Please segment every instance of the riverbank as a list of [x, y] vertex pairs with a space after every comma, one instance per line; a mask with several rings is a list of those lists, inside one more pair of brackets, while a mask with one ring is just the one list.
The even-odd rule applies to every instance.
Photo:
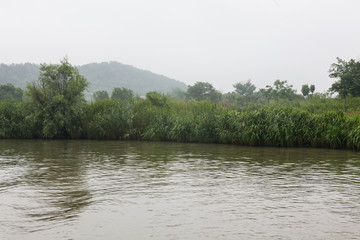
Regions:
[[[167, 101], [155, 103], [147, 99], [132, 101], [108, 100], [94, 102], [84, 105], [78, 119], [71, 124], [64, 124], [55, 120], [51, 124], [39, 121], [39, 117], [33, 118], [34, 114], [30, 106], [23, 102], [0, 102], [0, 138], [6, 139], [27, 138], [58, 139], [121, 139], [155, 141], [167, 141], [205, 143], [237, 144], [251, 146], [304, 147], [314, 147], [344, 149], [360, 149], [360, 117], [356, 115], [348, 115], [343, 112], [332, 112], [316, 114], [290, 107], [283, 107], [279, 106], [265, 107], [255, 110], [239, 111], [222, 104], [216, 104], [205, 101], [199, 102], [192, 101], [188, 102]], [[62, 124], [72, 128], [62, 129]], [[49, 126], [53, 126], [56, 131], [52, 132]], [[44, 134], [49, 131], [53, 134]]]

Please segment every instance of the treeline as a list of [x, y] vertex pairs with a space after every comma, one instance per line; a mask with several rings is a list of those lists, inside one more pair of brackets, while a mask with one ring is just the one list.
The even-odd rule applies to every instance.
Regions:
[[[96, 101], [86, 102], [83, 93], [88, 84], [85, 78], [65, 58], [60, 65], [42, 65], [38, 81], [28, 85], [21, 100], [0, 101], [0, 138], [36, 138], [59, 139], [121, 139], [136, 140], [236, 144], [255, 146], [303, 147], [316, 147], [354, 149], [360, 149], [360, 117], [357, 112], [360, 101], [356, 96], [335, 99], [312, 93], [305, 97], [296, 94], [285, 81], [276, 81], [273, 86], [269, 86], [265, 89], [271, 97], [266, 98], [263, 90], [256, 91], [250, 82], [242, 83], [240, 87], [246, 87], [245, 90], [238, 87], [232, 95], [236, 96], [232, 102], [206, 83], [196, 83], [183, 93], [183, 101], [176, 100], [176, 96], [163, 95], [157, 92], [148, 92], [144, 100], [125, 88], [115, 88], [111, 95], [98, 92]], [[207, 91], [198, 91], [198, 84]], [[248, 98], [247, 102], [242, 99]], [[344, 111], [345, 105], [348, 110]]]

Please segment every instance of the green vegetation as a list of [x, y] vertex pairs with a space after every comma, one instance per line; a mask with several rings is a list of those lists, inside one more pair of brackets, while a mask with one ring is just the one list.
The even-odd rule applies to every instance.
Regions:
[[85, 78], [79, 74], [78, 70], [68, 63], [67, 59], [64, 59], [60, 65], [41, 65], [40, 70], [40, 75], [38, 81], [27, 85], [27, 89], [26, 93], [29, 98], [29, 105], [32, 110], [28, 117], [36, 126], [37, 131], [36, 135], [40, 137], [49, 138], [57, 137], [66, 138], [70, 138], [79, 137], [81, 133], [83, 110], [85, 102], [83, 93], [88, 84]]
[[186, 97], [187, 100], [197, 100], [195, 101], [207, 100], [213, 102], [220, 102], [222, 97], [222, 94], [213, 87], [210, 83], [204, 82], [196, 82], [193, 86], [189, 86], [187, 90]]
[[137, 140], [237, 144], [254, 146], [301, 147], [316, 147], [350, 149], [360, 149], [360, 97], [355, 96], [354, 91], [345, 97], [339, 94], [339, 98], [332, 98], [325, 94], [314, 93], [316, 86], [305, 84], [302, 89], [302, 95], [299, 95], [287, 81], [276, 80], [273, 85], [257, 91], [250, 80], [244, 83], [235, 83], [233, 93], [222, 94], [209, 83], [197, 82], [185, 91], [177, 89], [172, 96], [153, 91], [147, 92], [146, 99], [134, 96], [133, 92], [126, 88], [114, 88], [110, 99], [107, 91], [100, 90], [94, 94], [94, 101], [86, 103], [83, 94], [88, 81], [65, 59], [58, 65], [42, 65], [38, 81], [28, 85], [25, 96], [20, 100], [8, 100], [0, 102], [0, 138], [4, 138], [97, 139], [120, 139]]
[[251, 83], [251, 80], [249, 80], [245, 83], [240, 83], [240, 82], [233, 85], [234, 89], [235, 87], [235, 92], [241, 95], [242, 96], [249, 95], [253, 94], [256, 89], [256, 86]]
[[[164, 93], [169, 93], [174, 89], [179, 89], [186, 92], [186, 84], [167, 77], [144, 70], [139, 69], [134, 67], [116, 62], [104, 62], [102, 63], [95, 63], [78, 66], [79, 73], [85, 77], [89, 83], [88, 92], [85, 92], [87, 98], [90, 99], [96, 91], [104, 91], [111, 93], [114, 87], [119, 87], [129, 89], [133, 91], [133, 93], [144, 97], [148, 91], [156, 91]], [[0, 85], [4, 85], [10, 83], [17, 87], [24, 89], [26, 88], [27, 82], [32, 82], [37, 80], [40, 74], [40, 66], [36, 64], [27, 63], [25, 64], [14, 64], [8, 65], [4, 64], [0, 64]]]
[[129, 100], [133, 100], [134, 96], [134, 94], [132, 90], [128, 89], [123, 87], [124, 88], [116, 88], [118, 87], [114, 88], [112, 92], [111, 99], [119, 99], [124, 101]]
[[13, 85], [9, 83], [10, 84], [0, 85], [0, 101], [9, 100], [21, 100], [23, 96], [23, 91], [21, 88], [17, 88], [13, 86]]
[[167, 77], [144, 70], [139, 69], [134, 67], [116, 62], [104, 62], [102, 63], [95, 63], [83, 65], [78, 67], [80, 73], [87, 79], [90, 84], [88, 89], [90, 93], [100, 90], [103, 90], [111, 93], [115, 87], [128, 89], [141, 96], [145, 96], [148, 91], [158, 91], [164, 93], [168, 93], [177, 88], [184, 90], [186, 90], [186, 84]]
[[97, 92], [93, 93], [93, 97], [94, 101], [104, 100], [109, 99], [109, 96], [107, 91], [95, 91]]
[[347, 62], [337, 57], [338, 62], [333, 64], [329, 70], [330, 74], [329, 76], [333, 78], [338, 78], [339, 80], [332, 84], [331, 88], [329, 90], [333, 93], [338, 93], [341, 98], [345, 98], [351, 96], [356, 97], [360, 97], [360, 62], [353, 59]]
[[39, 66], [35, 64], [27, 63], [23, 64], [14, 64], [8, 65], [4, 64], [0, 64], [0, 85], [4, 85], [9, 83], [17, 87], [24, 89], [26, 88], [26, 83], [29, 82], [35, 81], [39, 76]]

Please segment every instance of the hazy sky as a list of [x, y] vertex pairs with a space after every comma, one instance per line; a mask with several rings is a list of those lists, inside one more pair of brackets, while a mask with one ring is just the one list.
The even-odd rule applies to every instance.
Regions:
[[250, 80], [259, 88], [272, 83], [277, 79], [286, 80], [300, 92], [303, 83], [315, 84], [318, 91], [322, 92], [328, 89], [335, 80], [328, 78], [328, 69], [338, 56], [346, 60], [360, 58], [360, 0], [355, 0], [0, 0], [0, 63], [58, 63], [64, 56], [68, 56], [70, 62], [75, 65], [80, 65], [93, 62], [116, 61], [154, 72], [191, 84], [200, 81], [209, 82], [223, 92], [233, 91], [233, 83]]

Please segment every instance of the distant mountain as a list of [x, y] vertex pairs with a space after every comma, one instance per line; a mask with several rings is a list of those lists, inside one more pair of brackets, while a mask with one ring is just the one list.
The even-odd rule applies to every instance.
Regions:
[[[116, 62], [104, 62], [102, 63], [94, 63], [78, 66], [79, 72], [87, 79], [90, 84], [88, 90], [90, 95], [94, 92], [100, 90], [107, 90], [110, 96], [114, 87], [124, 87], [133, 90], [135, 94], [144, 95], [150, 91], [156, 91], [164, 93], [168, 93], [177, 88], [185, 91], [187, 87], [185, 83], [148, 71], [139, 69], [134, 67]], [[23, 64], [14, 64], [8, 65], [4, 64], [0, 64], [0, 84], [12, 83], [15, 87], [25, 88], [27, 82], [35, 81], [39, 75], [39, 65], [28, 63]]]
[[179, 88], [185, 91], [187, 87], [185, 83], [148, 71], [139, 69], [134, 67], [116, 62], [104, 62], [102, 63], [95, 63], [83, 65], [78, 67], [80, 73], [84, 75], [91, 85], [90, 88], [92, 91], [103, 90], [107, 90], [111, 94], [114, 87], [124, 87], [133, 90], [136, 94], [144, 95], [150, 91], [157, 91], [165, 93], [170, 92], [175, 88]]
[[20, 88], [25, 89], [26, 85], [27, 82], [31, 82], [37, 79], [39, 75], [39, 65], [28, 63], [24, 63], [26, 64], [14, 64], [8, 65], [4, 64], [0, 64], [0, 84], [3, 85], [8, 83], [12, 83], [15, 87], [19, 87]]

